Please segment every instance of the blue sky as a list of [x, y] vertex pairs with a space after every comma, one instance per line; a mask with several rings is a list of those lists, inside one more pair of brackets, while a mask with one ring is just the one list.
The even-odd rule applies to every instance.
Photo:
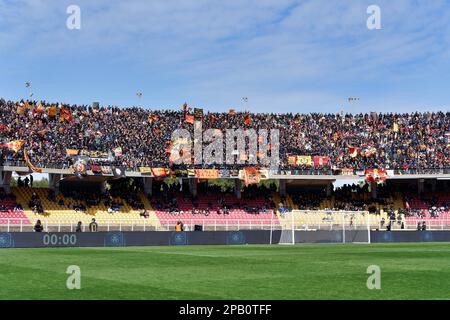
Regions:
[[[450, 110], [450, 1], [432, 0], [359, 1], [355, 0], [252, 0], [244, 1], [182, 0], [176, 1], [134, 0], [127, 1], [107, 0], [84, 1], [72, 0], [0, 0], [0, 98], [17, 99], [27, 97], [24, 81], [31, 81], [35, 98], [81, 104], [97, 101], [104, 105], [132, 106], [137, 104], [152, 108], [180, 108], [185, 100], [190, 105], [216, 111], [245, 108], [255, 112], [338, 112], [342, 109], [351, 112], [369, 111], [400, 112], [419, 110]], [[81, 7], [81, 30], [66, 29], [67, 6], [75, 4]], [[366, 8], [374, 3], [381, 8], [381, 30], [368, 30]], [[346, 102], [349, 96], [359, 97], [360, 101], [353, 104]], [[140, 102], [136, 96], [137, 90], [144, 94]], [[244, 96], [248, 97], [247, 107], [241, 100]]]

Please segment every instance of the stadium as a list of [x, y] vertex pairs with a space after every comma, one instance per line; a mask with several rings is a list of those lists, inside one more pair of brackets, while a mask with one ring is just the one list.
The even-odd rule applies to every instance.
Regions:
[[[183, 264], [195, 257], [194, 266], [209, 257], [244, 263], [253, 256], [258, 266], [269, 257], [279, 263], [284, 256], [321, 255], [329, 250], [331, 256], [341, 253], [350, 257], [373, 250], [385, 250], [387, 260], [393, 252], [400, 256], [404, 247], [419, 255], [425, 252], [433, 257], [426, 262], [439, 265], [444, 243], [450, 240], [449, 147], [448, 132], [450, 123], [448, 112], [394, 115], [373, 113], [361, 115], [319, 114], [277, 115], [279, 136], [265, 141], [258, 139], [258, 152], [252, 151], [251, 143], [239, 145], [238, 141], [247, 139], [250, 131], [268, 127], [275, 115], [228, 112], [210, 114], [183, 104], [178, 111], [169, 111], [102, 107], [97, 104], [87, 107], [39, 101], [1, 101], [2, 136], [5, 141], [2, 150], [1, 247], [13, 252], [19, 263], [22, 252], [12, 248], [102, 247], [93, 251], [78, 249], [26, 249], [23, 260], [35, 251], [39, 255], [71, 255], [110, 254], [112, 264], [117, 253], [132, 258], [146, 252], [159, 258], [163, 266], [165, 259], [178, 259]], [[231, 151], [235, 162], [196, 164], [189, 149], [194, 142], [173, 137], [172, 132], [182, 129], [190, 132], [199, 123], [206, 134], [211, 126], [220, 139], [221, 129], [241, 124], [245, 127], [247, 136], [241, 137], [235, 131]], [[244, 290], [238, 295], [227, 293], [224, 298], [275, 298], [269, 290], [263, 295]], [[48, 186], [35, 187], [32, 175], [48, 174]], [[322, 246], [275, 248], [282, 244], [299, 244], [316, 243]], [[260, 159], [272, 157], [278, 155], [276, 169], [271, 162], [264, 168]], [[329, 245], [339, 244], [367, 244], [365, 246], [343, 248]], [[315, 144], [316, 148], [306, 149], [305, 144], [319, 139], [328, 141]], [[343, 184], [334, 188], [336, 179], [360, 182]], [[292, 135], [290, 128], [299, 127], [303, 135]], [[226, 158], [227, 146], [214, 159]], [[166, 298], [163, 293], [147, 298]], [[319, 124], [322, 131], [309, 130]], [[275, 152], [278, 137], [281, 148]], [[362, 134], [368, 131], [374, 134], [367, 137]], [[437, 291], [435, 298], [444, 298]], [[161, 248], [143, 249], [136, 246]], [[174, 294], [175, 299], [186, 297]], [[331, 294], [322, 298], [336, 298]]]
[[[365, 1], [331, 6], [323, 1], [235, 1], [229, 3], [134, 1], [120, 3], [104, 1], [59, 4], [24, 0], [19, 5], [0, 0], [0, 223], [0, 300], [168, 300], [180, 302], [165, 308], [172, 315], [214, 316], [206, 301], [245, 301], [225, 315], [273, 315], [277, 300], [449, 300], [450, 184], [450, 96], [447, 89], [449, 31], [448, 4], [423, 5], [382, 1], [377, 6]], [[410, 10], [415, 21], [424, 21], [421, 28], [409, 21], [399, 21], [397, 17]], [[250, 301], [273, 301], [255, 308]]]

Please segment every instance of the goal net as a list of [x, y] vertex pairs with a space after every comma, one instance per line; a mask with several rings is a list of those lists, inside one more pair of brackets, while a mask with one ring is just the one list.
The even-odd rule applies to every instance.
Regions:
[[281, 232], [280, 237], [279, 244], [314, 243], [370, 243], [370, 215], [368, 212], [354, 211], [329, 211], [293, 210], [292, 212], [284, 213], [280, 218], [279, 228]]

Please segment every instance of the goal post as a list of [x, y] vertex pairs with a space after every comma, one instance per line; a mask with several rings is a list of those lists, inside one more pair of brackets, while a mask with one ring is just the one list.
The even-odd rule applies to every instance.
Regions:
[[[280, 238], [278, 244], [315, 243], [371, 243], [370, 235], [371, 224], [370, 213], [367, 211], [337, 211], [315, 210], [292, 210], [281, 215], [279, 221], [279, 225], [272, 224], [271, 231], [276, 229], [280, 231]], [[271, 233], [271, 244], [273, 242]]]
[[342, 224], [342, 237], [343, 243], [370, 243], [370, 213], [367, 211], [344, 211], [341, 216]]
[[285, 219], [284, 223], [281, 224], [281, 232], [280, 237], [279, 244], [291, 244], [291, 245], [295, 244], [295, 229], [294, 216], [291, 211], [291, 215], [290, 219]]

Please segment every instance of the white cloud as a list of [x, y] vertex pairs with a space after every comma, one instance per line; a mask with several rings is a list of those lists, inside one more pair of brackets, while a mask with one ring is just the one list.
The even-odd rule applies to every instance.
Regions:
[[[332, 109], [348, 96], [360, 91], [367, 100], [376, 101], [373, 95], [391, 94], [392, 100], [407, 99], [407, 93], [400, 88], [395, 95], [382, 87], [377, 87], [379, 83], [397, 85], [402, 82], [419, 82], [421, 78], [438, 79], [437, 73], [449, 69], [450, 19], [449, 5], [443, 0], [429, 1], [421, 0], [375, 1], [382, 8], [382, 30], [370, 31], [366, 28], [366, 7], [374, 1], [285, 0], [214, 1], [205, 0], [149, 1], [144, 0], [122, 1], [78, 1], [82, 16], [82, 28], [79, 32], [65, 29], [66, 8], [72, 1], [21, 0], [15, 3], [5, 0], [0, 0], [0, 67], [12, 63], [39, 63], [45, 61], [85, 61], [94, 74], [101, 71], [107, 66], [115, 66], [122, 72], [118, 75], [124, 82], [136, 81], [136, 74], [142, 77], [141, 90], [150, 79], [165, 76], [170, 89], [158, 88], [160, 92], [180, 93], [165, 97], [151, 97], [167, 105], [177, 105], [179, 98], [186, 95], [211, 108], [230, 104], [242, 95], [252, 95], [259, 108], [270, 111], [274, 104], [284, 104], [286, 110], [325, 108]], [[112, 102], [106, 94], [100, 98], [107, 103]], [[130, 70], [143, 70], [132, 74]]]

